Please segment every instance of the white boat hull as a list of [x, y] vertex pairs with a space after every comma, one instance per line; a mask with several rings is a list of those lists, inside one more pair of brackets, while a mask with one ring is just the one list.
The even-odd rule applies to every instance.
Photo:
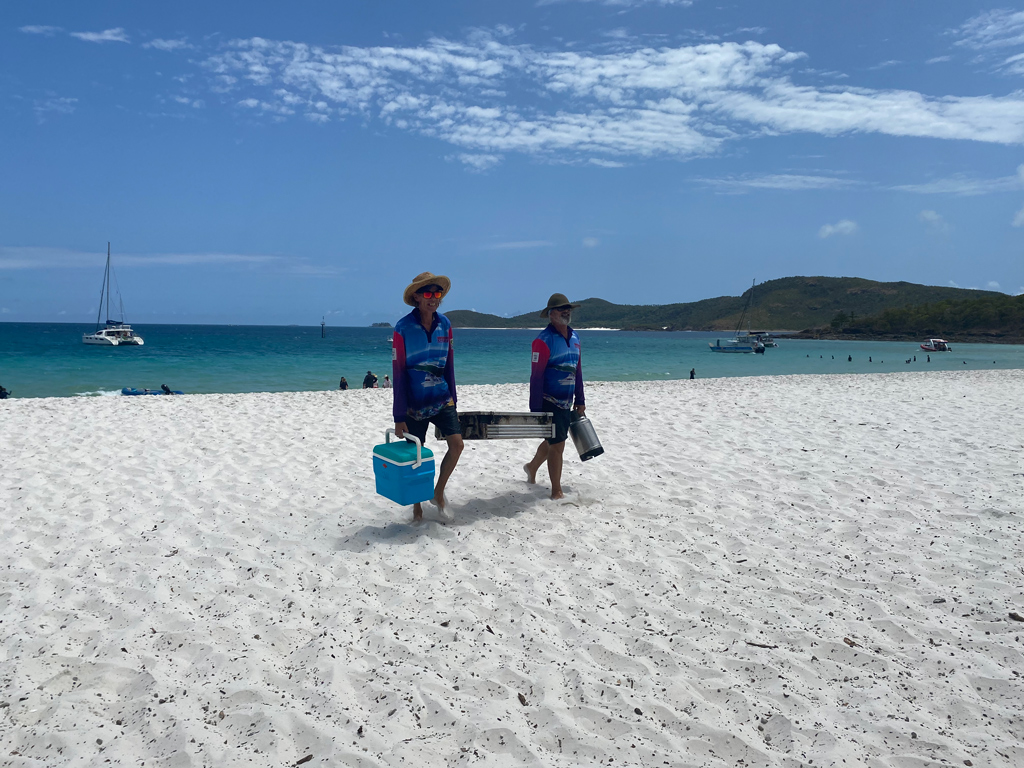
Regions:
[[141, 336], [133, 335], [129, 337], [108, 336], [101, 332], [92, 334], [83, 334], [82, 342], [88, 345], [117, 346], [140, 346], [144, 345], [144, 341]]

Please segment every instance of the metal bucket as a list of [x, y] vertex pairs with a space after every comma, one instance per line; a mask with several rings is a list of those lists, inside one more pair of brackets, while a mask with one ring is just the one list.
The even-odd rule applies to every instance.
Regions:
[[586, 461], [604, 453], [604, 449], [602, 446], [590, 419], [574, 412], [569, 428], [569, 433], [582, 461]]

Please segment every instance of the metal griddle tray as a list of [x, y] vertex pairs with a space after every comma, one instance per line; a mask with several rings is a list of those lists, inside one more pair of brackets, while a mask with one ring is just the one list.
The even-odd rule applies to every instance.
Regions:
[[[462, 439], [469, 440], [517, 439], [549, 438], [555, 436], [552, 413], [480, 411], [459, 412]], [[435, 437], [442, 439], [440, 431], [435, 428]]]

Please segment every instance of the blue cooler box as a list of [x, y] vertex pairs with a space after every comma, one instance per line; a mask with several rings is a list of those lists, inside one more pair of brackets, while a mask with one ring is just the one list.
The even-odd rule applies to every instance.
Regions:
[[390, 437], [395, 432], [392, 428], [385, 432], [386, 442], [375, 446], [373, 450], [373, 465], [376, 484], [376, 493], [402, 505], [410, 505], [428, 500], [434, 496], [434, 480], [435, 464], [432, 451], [423, 447], [415, 436], [406, 434], [415, 443], [403, 439], [391, 444]]

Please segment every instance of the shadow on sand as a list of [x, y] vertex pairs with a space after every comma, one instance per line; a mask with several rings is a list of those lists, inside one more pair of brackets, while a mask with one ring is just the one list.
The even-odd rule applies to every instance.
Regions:
[[458, 527], [472, 525], [481, 520], [489, 518], [514, 518], [549, 498], [549, 490], [540, 484], [524, 490], [513, 490], [488, 498], [471, 499], [462, 504], [452, 503], [455, 521], [445, 523], [438, 520], [434, 508], [428, 504], [424, 504], [424, 521], [416, 524], [411, 522], [411, 507], [402, 507], [396, 515], [407, 519], [397, 520], [379, 525], [367, 525], [339, 538], [334, 550], [360, 552], [375, 544], [407, 545], [415, 543], [423, 535], [441, 538], [456, 537]]

